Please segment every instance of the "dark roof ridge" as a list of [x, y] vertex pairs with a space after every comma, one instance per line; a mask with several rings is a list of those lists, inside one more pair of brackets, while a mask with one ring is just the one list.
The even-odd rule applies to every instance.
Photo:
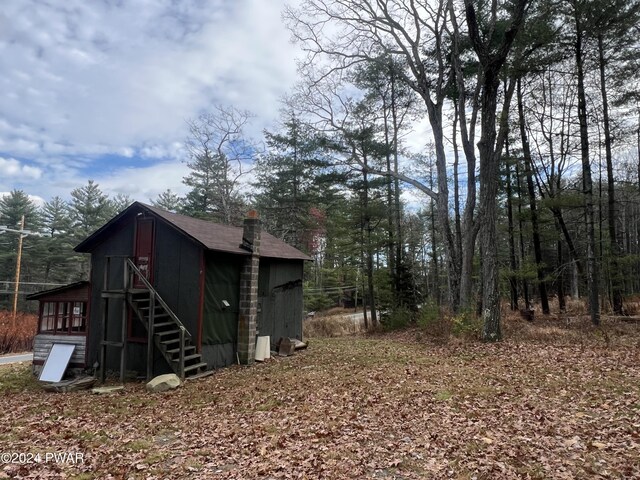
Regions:
[[[90, 251], [93, 243], [111, 226], [137, 207], [147, 211], [188, 236], [208, 250], [219, 251], [242, 255], [249, 255], [247, 251], [241, 248], [243, 227], [220, 224], [208, 220], [195, 218], [172, 212], [136, 201], [74, 248], [78, 251]], [[263, 229], [261, 237], [260, 257], [302, 260], [312, 260], [307, 255], [283, 241], [270, 234]]]

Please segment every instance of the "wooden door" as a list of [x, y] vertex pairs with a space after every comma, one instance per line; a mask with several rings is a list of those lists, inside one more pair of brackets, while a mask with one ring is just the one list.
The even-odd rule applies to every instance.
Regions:
[[[137, 218], [134, 261], [143, 276], [151, 283], [153, 282], [153, 268], [154, 246], [154, 220], [150, 218]], [[134, 288], [144, 288], [144, 284], [136, 274], [134, 281]]]

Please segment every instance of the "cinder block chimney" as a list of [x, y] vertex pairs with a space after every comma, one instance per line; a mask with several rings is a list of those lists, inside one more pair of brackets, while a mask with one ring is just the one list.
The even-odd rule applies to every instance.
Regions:
[[256, 210], [250, 210], [243, 222], [243, 235], [241, 247], [251, 253], [245, 258], [240, 277], [240, 299], [238, 325], [237, 350], [240, 363], [246, 365], [254, 363], [255, 357], [255, 347], [258, 298], [258, 285], [261, 227], [260, 221]]

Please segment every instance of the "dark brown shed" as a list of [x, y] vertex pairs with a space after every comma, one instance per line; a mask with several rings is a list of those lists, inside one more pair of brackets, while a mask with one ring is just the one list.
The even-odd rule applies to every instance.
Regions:
[[[302, 338], [302, 283], [304, 262], [310, 260], [308, 256], [261, 229], [259, 220], [253, 215], [245, 220], [243, 227], [226, 226], [165, 211], [136, 201], [79, 244], [75, 251], [91, 254], [91, 268], [87, 352], [87, 364], [98, 362], [106, 371], [119, 368], [149, 375], [174, 371], [190, 376], [236, 362], [251, 363], [256, 335], [269, 335], [273, 344], [281, 337]], [[148, 348], [150, 340], [155, 347]]]

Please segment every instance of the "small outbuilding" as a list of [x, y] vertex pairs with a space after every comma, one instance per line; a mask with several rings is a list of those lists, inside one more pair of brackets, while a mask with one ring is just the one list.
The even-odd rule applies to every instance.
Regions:
[[89, 282], [83, 281], [28, 295], [26, 299], [39, 301], [39, 317], [37, 333], [34, 338], [33, 351], [33, 361], [34, 373], [39, 373], [54, 343], [74, 344], [75, 348], [69, 366], [73, 368], [83, 369], [87, 366], [86, 360], [87, 318], [89, 294]]
[[[280, 337], [302, 338], [303, 297], [302, 292], [303, 266], [310, 257], [262, 230], [256, 212], [250, 212], [241, 227], [226, 226], [165, 211], [136, 201], [78, 245], [74, 250], [91, 255], [91, 273], [87, 288], [84, 331], [84, 365], [91, 366], [97, 362], [103, 374], [107, 371], [120, 371], [120, 375], [144, 375], [148, 378], [171, 371], [184, 378], [205, 374], [210, 370], [235, 363], [249, 364], [254, 360], [256, 336], [269, 336], [273, 347]], [[41, 325], [47, 311], [45, 291], [29, 297], [40, 301]], [[40, 330], [35, 343], [44, 332]]]

